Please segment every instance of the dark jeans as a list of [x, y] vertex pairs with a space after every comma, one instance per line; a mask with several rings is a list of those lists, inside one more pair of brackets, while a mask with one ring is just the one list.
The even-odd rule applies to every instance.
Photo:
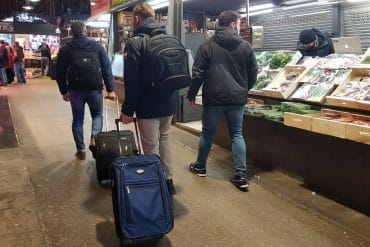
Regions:
[[14, 70], [17, 80], [18, 83], [26, 83], [25, 74], [24, 76], [23, 62], [17, 62], [15, 63], [14, 64]]
[[103, 114], [102, 116], [103, 108], [103, 97], [101, 91], [69, 91], [70, 101], [72, 109], [73, 119], [72, 126], [72, 130], [77, 150], [85, 150], [85, 145], [84, 141], [83, 128], [85, 109], [85, 104], [89, 105], [90, 113], [92, 118], [91, 137], [96, 137], [97, 134], [101, 132], [103, 125]]

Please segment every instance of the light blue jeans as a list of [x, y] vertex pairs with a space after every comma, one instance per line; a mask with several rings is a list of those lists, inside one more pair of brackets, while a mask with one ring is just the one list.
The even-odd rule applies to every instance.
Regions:
[[102, 131], [103, 123], [103, 97], [101, 91], [97, 90], [97, 91], [69, 91], [73, 117], [72, 128], [73, 135], [77, 150], [85, 150], [85, 145], [84, 141], [83, 128], [85, 109], [85, 104], [89, 105], [90, 112], [92, 119], [91, 138], [95, 138], [97, 134]]
[[198, 153], [197, 162], [201, 167], [205, 167], [212, 143], [212, 140], [220, 118], [224, 114], [226, 119], [230, 136], [232, 140], [232, 147], [233, 159], [235, 168], [234, 175], [247, 175], [246, 151], [246, 147], [242, 133], [244, 106], [203, 106], [202, 123], [202, 132], [200, 138]]

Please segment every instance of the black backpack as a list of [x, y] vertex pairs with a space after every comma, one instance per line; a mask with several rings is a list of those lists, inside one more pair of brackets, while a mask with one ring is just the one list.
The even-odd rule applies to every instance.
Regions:
[[191, 83], [191, 79], [188, 66], [188, 56], [185, 48], [179, 40], [174, 36], [162, 33], [152, 36], [144, 35], [144, 52], [143, 56], [144, 70], [143, 75], [145, 83], [155, 92], [172, 92], [182, 88], [188, 87]]
[[68, 71], [68, 80], [70, 84], [74, 85], [78, 85], [78, 88], [84, 90], [93, 90], [100, 89], [102, 83], [102, 79], [101, 66], [98, 53], [93, 46], [95, 41], [90, 41], [87, 45], [82, 47], [72, 42], [67, 43], [68, 46], [72, 48], [72, 54], [70, 64]]

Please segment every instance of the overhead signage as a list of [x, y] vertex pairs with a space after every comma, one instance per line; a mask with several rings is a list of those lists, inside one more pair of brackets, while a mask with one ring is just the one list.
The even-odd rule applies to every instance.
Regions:
[[100, 14], [109, 10], [109, 0], [92, 0], [91, 2], [95, 4], [93, 5], [91, 5], [91, 16], [94, 16]]

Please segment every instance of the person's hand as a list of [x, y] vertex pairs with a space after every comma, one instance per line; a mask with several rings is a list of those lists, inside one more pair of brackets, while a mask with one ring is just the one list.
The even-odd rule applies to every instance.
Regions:
[[191, 108], [196, 109], [197, 107], [195, 101], [196, 100], [189, 100], [189, 104]]
[[128, 116], [121, 112], [120, 118], [123, 124], [128, 124], [132, 122], [133, 122], [133, 118], [129, 116]]
[[63, 95], [63, 100], [67, 102], [70, 101], [69, 93], [67, 93]]
[[114, 101], [115, 99], [116, 101], [116, 95], [114, 91], [110, 92], [108, 92], [106, 98]]

